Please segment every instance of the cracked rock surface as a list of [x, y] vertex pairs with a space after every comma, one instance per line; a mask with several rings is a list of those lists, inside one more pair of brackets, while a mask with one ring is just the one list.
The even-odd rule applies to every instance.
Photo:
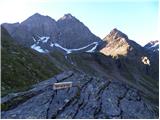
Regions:
[[[150, 108], [149, 104], [145, 101], [144, 101], [142, 97], [137, 90], [122, 82], [117, 80], [110, 80], [106, 78], [100, 78], [91, 76], [84, 74], [77, 73], [70, 71], [66, 71], [48, 80], [39, 83], [35, 85], [29, 90], [24, 92], [11, 94], [6, 96], [1, 99], [1, 104], [10, 104], [10, 108], [6, 110], [1, 112], [1, 118], [19, 119], [32, 118], [42, 119], [49, 118], [47, 119], [56, 118], [67, 118], [65, 119], [77, 118], [81, 119], [84, 118], [88, 119], [93, 118], [155, 118], [155, 114]], [[57, 90], [53, 90], [53, 83], [57, 82], [61, 82], [65, 82], [69, 81], [73, 82], [73, 86], [70, 88]], [[13, 103], [10, 101], [14, 101]]]

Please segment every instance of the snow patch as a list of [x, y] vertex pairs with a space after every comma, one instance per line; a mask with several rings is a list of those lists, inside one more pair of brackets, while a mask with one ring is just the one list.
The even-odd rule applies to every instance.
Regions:
[[94, 47], [89, 50], [85, 51], [88, 52], [94, 52], [96, 49], [98, 45], [98, 42], [94, 42], [86, 46], [80, 48], [74, 49], [68, 49], [63, 47], [57, 43], [53, 44], [52, 42], [52, 46], [54, 46], [55, 44], [55, 46], [60, 48], [66, 52], [68, 54], [69, 54], [76, 51], [82, 50], [92, 45], [96, 45]]
[[51, 37], [41, 36], [43, 37], [39, 37], [39, 41], [42, 41], [42, 43], [47, 43], [50, 38]]
[[150, 48], [156, 47], [159, 43], [158, 42], [149, 47]]
[[38, 45], [40, 41], [43, 43], [47, 43], [50, 38], [51, 37], [45, 36], [41, 36], [43, 37], [38, 36], [39, 39], [36, 40], [34, 37], [32, 37], [35, 43], [36, 42]]
[[149, 49], [155, 47], [158, 45], [159, 45], [159, 41], [153, 42], [155, 41], [149, 43], [152, 45], [147, 48]]
[[36, 39], [33, 37], [32, 37], [34, 42], [36, 42]]
[[157, 42], [152, 46], [154, 47], [160, 44], [158, 43], [160, 42]]
[[93, 48], [85, 52], [94, 52], [96, 49], [98, 45], [97, 41], [95, 44], [94, 42], [95, 46]]
[[144, 56], [142, 57], [141, 57], [143, 64], [148, 65], [150, 65], [150, 59], [149, 61], [148, 57]]
[[53, 47], [55, 45], [52, 43], [51, 42], [50, 47]]
[[[68, 54], [69, 54], [73, 52], [82, 50], [87, 48], [91, 46], [91, 45], [95, 45], [89, 50], [85, 51], [86, 52], [94, 52], [96, 49], [98, 45], [98, 42], [94, 42], [92, 43], [87, 45], [83, 47], [74, 49], [69, 49], [61, 46], [60, 44], [56, 43], [50, 43], [50, 47], [54, 47], [55, 46], [65, 51], [67, 55]], [[34, 42], [36, 43], [32, 45], [31, 48], [34, 49], [39, 52], [44, 53], [48, 52], [48, 50], [43, 50], [38, 44], [40, 43], [38, 42], [47, 43], [50, 38], [51, 37], [45, 36], [40, 36], [42, 37], [38, 36], [39, 39], [36, 40], [34, 37], [32, 37]]]
[[56, 43], [54, 44], [57, 48], [58, 47], [62, 49], [68, 53], [66, 54], [70, 54], [71, 53], [71, 49], [69, 49], [65, 48], [60, 45]]
[[50, 38], [51, 37], [44, 36], [40, 37], [40, 36], [37, 37], [40, 39], [35, 39], [35, 37], [32, 37], [32, 38], [35, 43], [36, 44], [31, 45], [31, 48], [41, 53], [46, 53], [50, 52], [46, 49], [45, 50], [40, 47], [42, 46], [37, 45], [40, 43], [38, 42], [47, 43]]
[[30, 47], [33, 49], [41, 53], [48, 53], [49, 51], [48, 50], [44, 50], [39, 46], [38, 46], [35, 44], [34, 44]]

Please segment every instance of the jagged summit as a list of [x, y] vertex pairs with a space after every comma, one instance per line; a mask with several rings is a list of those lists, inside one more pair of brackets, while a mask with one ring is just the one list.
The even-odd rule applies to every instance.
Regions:
[[52, 18], [47, 15], [43, 15], [39, 13], [34, 13], [33, 15], [28, 18], [39, 17], [43, 17], [41, 18], [45, 17], [48, 18], [46, 17]]
[[44, 16], [40, 14], [40, 13], [36, 13], [31, 16]]
[[102, 40], [94, 35], [84, 24], [75, 17], [73, 16], [70, 13], [66, 14], [61, 18], [57, 21], [57, 24], [59, 28], [61, 35], [60, 33], [59, 40], [55, 42], [59, 42], [59, 44], [66, 48], [73, 49], [80, 48], [85, 46], [94, 42], [101, 42]]
[[38, 13], [35, 13], [24, 21], [17, 27], [13, 27], [10, 25], [9, 24], [6, 28], [9, 32], [10, 33], [15, 33], [11, 35], [13, 36], [12, 37], [19, 42], [26, 45], [26, 46], [30, 47], [33, 45], [35, 45], [35, 38], [37, 41], [40, 37], [44, 38], [50, 38], [47, 42], [43, 44], [39, 43], [41, 48], [46, 47], [43, 49], [47, 49], [50, 51], [54, 49], [50, 44], [54, 42], [55, 42], [66, 48], [71, 49], [81, 48], [94, 42], [103, 42], [100, 38], [96, 37], [86, 26], [75, 17], [70, 14], [71, 13], [66, 14], [61, 18], [57, 21], [48, 16], [45, 16]]
[[69, 13], [65, 14], [63, 14], [65, 15], [58, 20], [63, 20], [67, 19], [67, 20], [71, 19], [75, 19], [76, 18]]
[[158, 52], [159, 50], [159, 40], [155, 40], [153, 41], [152, 41], [146, 44], [144, 47], [145, 48], [154, 52]]
[[153, 46], [154, 45], [158, 45], [159, 44], [159, 40], [153, 40], [155, 41], [151, 41], [147, 44], [145, 46], [149, 45]]
[[40, 13], [36, 13], [34, 14], [28, 18], [24, 21], [23, 20], [22, 24], [29, 24], [34, 22], [36, 24], [37, 23], [41, 23], [54, 21], [55, 23], [55, 20], [54, 19], [50, 17], [45, 15], [41, 15]]
[[122, 39], [122, 38], [127, 40], [128, 38], [128, 36], [116, 28], [115, 28], [112, 30], [111, 31], [104, 39], [104, 40], [110, 42], [108, 41], [115, 40]]
[[25, 21], [29, 19], [40, 19], [47, 16], [41, 15], [40, 13], [36, 13], [34, 14], [27, 19]]
[[[131, 40], [130, 41], [127, 35], [116, 28], [114, 28], [103, 40], [107, 42], [107, 45], [100, 51], [106, 55], [116, 56], [121, 55], [125, 56], [129, 54], [132, 54], [133, 55], [141, 52], [142, 47], [138, 44], [135, 42]], [[134, 52], [133, 50], [134, 48]]]

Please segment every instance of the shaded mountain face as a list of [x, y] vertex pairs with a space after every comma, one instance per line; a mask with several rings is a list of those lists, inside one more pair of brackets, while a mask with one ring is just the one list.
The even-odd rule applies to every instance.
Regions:
[[13, 92], [22, 91], [27, 89], [32, 85], [50, 77], [60, 72], [61, 72], [49, 58], [45, 55], [43, 55], [33, 50], [23, 46], [19, 44], [14, 40], [13, 39], [3, 27], [1, 27], [1, 37], [2, 35], [1, 42], [2, 43], [1, 50], [1, 64], [2, 72], [1, 83], [2, 87], [1, 90], [2, 96], [3, 96], [11, 92]]
[[56, 48], [57, 50], [57, 47], [53, 44], [56, 43], [65, 48], [70, 49], [81, 48], [90, 44], [94, 42], [102, 43], [102, 40], [91, 33], [89, 29], [81, 22], [70, 14], [65, 15], [56, 22], [56, 21], [48, 16], [44, 16], [37, 13], [36, 13], [21, 23], [13, 24], [8, 24], [6, 23], [1, 26], [3, 26], [7, 29], [13, 38], [20, 43], [32, 48], [40, 52], [45, 53], [51, 51]]
[[60, 32], [58, 41], [57, 42], [65, 47], [70, 48], [75, 48], [82, 47], [91, 43], [96, 42], [100, 42], [101, 40], [101, 39], [92, 34], [88, 28], [81, 22], [70, 14], [67, 14], [65, 15], [57, 21], [57, 23], [59, 27], [61, 32]]
[[[44, 46], [40, 49], [44, 49], [45, 50], [49, 44], [49, 42], [53, 41], [54, 40], [57, 33], [58, 33], [58, 29], [55, 20], [47, 16], [46, 16], [41, 15], [37, 13], [33, 15], [26, 20], [21, 23], [17, 25], [13, 24], [6, 24], [8, 23], [2, 24], [3, 27], [7, 29], [12, 37], [17, 41], [22, 44], [23, 44], [28, 47], [32, 47], [30, 46], [38, 42], [37, 46], [39, 46], [41, 47], [42, 45]], [[49, 38], [46, 42], [45, 41], [46, 45], [44, 45], [43, 44], [43, 40], [40, 40], [44, 37], [49, 37]]]
[[148, 50], [149, 50], [153, 52], [159, 52], [159, 40], [154, 40], [156, 41], [152, 41], [146, 44], [144, 47], [145, 48]]

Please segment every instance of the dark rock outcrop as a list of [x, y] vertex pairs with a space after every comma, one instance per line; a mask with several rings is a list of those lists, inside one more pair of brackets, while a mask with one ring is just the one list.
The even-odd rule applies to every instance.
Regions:
[[159, 52], [159, 40], [154, 40], [156, 41], [152, 41], [146, 44], [144, 47], [145, 48], [148, 50], [149, 50], [153, 52]]
[[[153, 111], [148, 108], [149, 104], [145, 101], [144, 101], [142, 97], [137, 90], [132, 87], [125, 84], [117, 80], [110, 80], [102, 78], [92, 77], [85, 74], [81, 74], [69, 71], [70, 72], [65, 72], [54, 77], [50, 79], [39, 83], [33, 86], [33, 88], [28, 91], [21, 93], [17, 93], [13, 95], [14, 97], [5, 96], [2, 100], [2, 104], [8, 104], [8, 102], [13, 100], [13, 99], [27, 96], [32, 93], [36, 93], [31, 97], [22, 102], [18, 102], [15, 106], [10, 109], [3, 111], [2, 109], [2, 118], [18, 119], [33, 118], [31, 119], [60, 118], [64, 118], [68, 119], [75, 118], [155, 118], [156, 116]], [[73, 86], [72, 88], [57, 90], [53, 90], [53, 83], [57, 82], [61, 82], [64, 81], [73, 81]]]

